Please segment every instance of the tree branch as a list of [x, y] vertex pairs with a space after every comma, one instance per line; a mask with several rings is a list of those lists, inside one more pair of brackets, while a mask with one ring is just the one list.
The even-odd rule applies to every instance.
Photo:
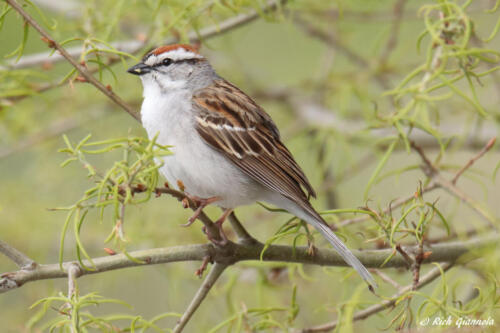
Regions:
[[[394, 209], [398, 208], [415, 199], [415, 194], [410, 195], [410, 196], [391, 201], [389, 205], [386, 209], [382, 211], [383, 214], [387, 214]], [[369, 215], [364, 215], [362, 216], [345, 219], [334, 225], [339, 228], [352, 224], [370, 220], [372, 217]], [[428, 193], [440, 187], [434, 183], [432, 183], [427, 186], [421, 190], [421, 194]]]
[[233, 211], [229, 216], [229, 220], [237, 236], [240, 243], [246, 243], [250, 244], [258, 242], [255, 238], [253, 238], [243, 226]]
[[0, 240], [0, 253], [2, 253], [10, 259], [15, 263], [16, 263], [18, 267], [25, 270], [32, 269], [36, 267], [36, 262], [20, 251], [6, 243]]
[[481, 152], [472, 159], [473, 162], [469, 161], [455, 176], [451, 182], [441, 175], [438, 168], [435, 167], [426, 155], [423, 149], [412, 141], [411, 146], [419, 155], [423, 163], [422, 170], [426, 176], [432, 180], [435, 185], [445, 190], [450, 194], [458, 198], [467, 205], [487, 222], [490, 227], [495, 227], [495, 223], [497, 222], [497, 218], [493, 216], [487, 211], [481, 207], [480, 203], [470, 197], [459, 188], [455, 184], [463, 172], [469, 166], [475, 161], [484, 155], [494, 144], [495, 140], [491, 138]]
[[[248, 13], [235, 16], [221, 22], [202, 29], [199, 31], [193, 31], [188, 34], [188, 38], [191, 43], [198, 42], [221, 34], [249, 23], [260, 17], [259, 13], [253, 10]], [[17, 62], [13, 61], [9, 63], [7, 67], [11, 69], [20, 69], [28, 67], [32, 67], [44, 63], [57, 63], [63, 61], [66, 57], [56, 54], [51, 55], [51, 52], [42, 52], [35, 54], [24, 56]], [[109, 43], [113, 48], [119, 51], [128, 53], [135, 54], [142, 50], [146, 45], [146, 41], [132, 40]], [[286, 0], [268, 1], [266, 5], [260, 11], [266, 13], [276, 9], [279, 3], [285, 4]], [[77, 46], [66, 49], [68, 55], [72, 57], [77, 58], [81, 56], [82, 52], [81, 46]], [[171, 37], [164, 40], [164, 44], [170, 44], [178, 41], [178, 37]], [[9, 3], [14, 0], [5, 0]]]
[[470, 159], [466, 165], [465, 165], [459, 170], [451, 181], [452, 184], [455, 185], [461, 175], [468, 169], [479, 159], [491, 149], [494, 145], [496, 141], [496, 137], [492, 137], [479, 153], [477, 153], [474, 157]]
[[393, 9], [393, 20], [392, 25], [390, 31], [390, 35], [382, 52], [379, 57], [381, 64], [386, 64], [388, 61], [391, 54], [397, 45], [398, 37], [403, 16], [405, 7], [407, 3], [407, 0], [396, 0]]
[[[281, 102], [288, 107], [299, 120], [303, 124], [317, 128], [331, 129], [343, 135], [350, 142], [363, 144], [382, 141], [381, 139], [400, 135], [395, 128], [369, 128], [365, 123], [354, 120], [349, 120], [336, 116], [336, 110], [329, 108], [316, 100], [306, 96], [298, 90], [282, 87], [274, 87], [276, 88], [264, 90], [254, 89], [253, 95], [261, 100], [268, 100]], [[482, 148], [488, 143], [491, 138], [499, 135], [499, 131], [496, 125], [492, 123], [484, 124], [475, 135], [468, 135], [468, 139], [463, 142], [458, 139], [468, 134], [467, 126], [462, 124], [446, 122], [442, 124], [436, 129], [441, 135], [443, 141], [450, 140], [448, 147], [452, 147], [458, 144], [462, 144], [464, 148], [472, 150]], [[408, 136], [410, 140], [414, 141], [421, 147], [425, 149], [440, 149], [439, 143], [434, 136], [430, 134], [415, 128]], [[376, 147], [384, 151], [387, 147], [385, 141]], [[405, 149], [404, 145], [399, 145], [394, 149]]]
[[[258, 242], [251, 245], [240, 243], [229, 242], [223, 247], [219, 247], [209, 244], [187, 245], [135, 251], [129, 252], [129, 255], [137, 259], [137, 262], [132, 261], [122, 254], [93, 259], [95, 266], [86, 260], [82, 261], [86, 267], [94, 267], [94, 270], [85, 270], [81, 267], [81, 276], [130, 267], [185, 261], [203, 261], [206, 256], [212, 258], [214, 262], [229, 265], [240, 261], [259, 260], [265, 244]], [[327, 266], [348, 266], [334, 249], [318, 249], [312, 257], [308, 247], [296, 247], [280, 245], [270, 245], [262, 256], [264, 261], [300, 263]], [[471, 250], [475, 250], [496, 245], [500, 239], [500, 235], [495, 234], [482, 237], [478, 237], [462, 242], [452, 242], [437, 244], [424, 248], [433, 252], [425, 259], [422, 263], [441, 262], [452, 262]], [[22, 270], [3, 274], [0, 280], [0, 293], [17, 288], [28, 282], [46, 279], [62, 278], [67, 277], [67, 268], [76, 263], [72, 261], [63, 263], [63, 271], [58, 264], [38, 265], [32, 270]], [[378, 250], [351, 251], [366, 267], [379, 268], [386, 259], [394, 253], [390, 248]], [[407, 267], [406, 260], [399, 254], [395, 254], [382, 268], [399, 267]], [[418, 253], [418, 246], [404, 246], [405, 253]]]
[[212, 287], [224, 271], [228, 266], [224, 264], [215, 263], [204, 281], [198, 290], [188, 307], [179, 320], [177, 324], [173, 330], [174, 333], [180, 333], [191, 318], [195, 311], [197, 310], [201, 303], [205, 298]]
[[[412, 284], [405, 287], [395, 294], [389, 299], [360, 311], [354, 313], [352, 320], [356, 321], [364, 319], [372, 315], [395, 305], [397, 300], [406, 293], [412, 290], [414, 284]], [[433, 281], [440, 276], [442, 271], [446, 271], [452, 267], [453, 263], [445, 263], [433, 269], [420, 279], [419, 283], [416, 285], [416, 289], [420, 289]], [[324, 332], [334, 330], [338, 325], [340, 321], [336, 320], [333, 322], [309, 328], [304, 329], [299, 332], [303, 333]]]
[[104, 111], [100, 110], [96, 112], [89, 112], [88, 118], [82, 121], [77, 117], [71, 117], [51, 123], [48, 127], [38, 132], [28, 136], [13, 144], [0, 147], [0, 160], [14, 154], [46, 141], [60, 136], [61, 134], [66, 133], [79, 126], [84, 125], [88, 122], [96, 120], [106, 114]]
[[[77, 299], [78, 295], [77, 284], [76, 280], [81, 273], [81, 268], [76, 264], [74, 263], [69, 265], [67, 270], [68, 282], [68, 294], [67, 296], [69, 300]], [[75, 309], [70, 303], [66, 303], [69, 308], [68, 314], [70, 318], [74, 319], [79, 317], [77, 315], [75, 318]], [[71, 328], [71, 333], [79, 333], [78, 322], [74, 320], [71, 320], [72, 323]]]
[[[158, 194], [162, 193], [164, 194], [168, 194], [173, 197], [180, 201], [187, 200], [188, 205], [194, 212], [197, 208], [196, 203], [183, 192], [167, 187], [162, 188], [156, 188], [155, 191]], [[201, 211], [197, 217], [204, 225], [206, 229], [207, 233], [209, 233], [211, 237], [217, 241], [221, 241], [220, 233], [217, 227], [209, 217], [202, 211]], [[134, 190], [134, 192], [139, 192], [139, 190]], [[145, 192], [145, 189], [141, 190]]]
[[83, 77], [88, 82], [93, 85], [105, 95], [117, 104], [134, 118], [140, 122], [140, 115], [136, 112], [111, 90], [104, 86], [99, 80], [95, 79], [91, 73], [84, 66], [79, 63], [57, 42], [21, 7], [15, 0], [5, 0], [8, 4], [24, 18], [26, 22], [34, 28], [44, 39], [48, 46], [57, 50]]
[[[336, 50], [341, 53], [350, 61], [354, 63], [360, 67], [368, 70], [372, 67], [369, 61], [365, 60], [361, 55], [352, 50], [343, 42], [334, 35], [333, 34], [329, 34], [318, 28], [311, 23], [305, 20], [299, 16], [294, 17], [294, 22], [302, 29], [311, 36], [323, 42], [328, 46]], [[390, 85], [388, 81], [381, 74], [377, 74], [373, 77], [380, 85], [384, 89], [389, 89]]]

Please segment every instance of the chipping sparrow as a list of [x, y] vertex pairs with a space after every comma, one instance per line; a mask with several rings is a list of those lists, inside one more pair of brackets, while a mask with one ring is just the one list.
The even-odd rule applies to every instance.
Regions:
[[[187, 194], [206, 200], [200, 200], [200, 209], [212, 202], [224, 209], [224, 213], [217, 222], [219, 227], [227, 216], [235, 207], [261, 201], [275, 205], [286, 210], [315, 227], [332, 245], [349, 265], [356, 269], [363, 279], [371, 285], [376, 285], [372, 276], [360, 262], [333, 232], [309, 202], [309, 196], [315, 197], [315, 192], [301, 169], [280, 139], [279, 131], [270, 116], [248, 96], [235, 86], [218, 76], [207, 60], [190, 45], [175, 44], [157, 48], [145, 55], [141, 62], [130, 68], [127, 72], [140, 76], [144, 89], [143, 93], [144, 99], [141, 110], [142, 123], [150, 138], [158, 135], [157, 142], [163, 145], [171, 145], [172, 154], [163, 158], [162, 173], [173, 187], [181, 180]], [[189, 222], [194, 222], [195, 216]]]

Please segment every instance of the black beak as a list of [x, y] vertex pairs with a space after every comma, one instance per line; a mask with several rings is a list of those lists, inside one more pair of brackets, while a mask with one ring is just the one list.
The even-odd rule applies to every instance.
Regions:
[[131, 67], [127, 70], [128, 73], [136, 75], [140, 75], [138, 76], [151, 72], [151, 67], [143, 63], [139, 63]]

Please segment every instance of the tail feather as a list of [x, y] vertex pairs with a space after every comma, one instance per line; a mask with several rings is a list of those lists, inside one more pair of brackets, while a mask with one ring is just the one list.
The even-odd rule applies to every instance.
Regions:
[[305, 220], [315, 227], [329, 242], [344, 260], [348, 264], [353, 267], [366, 282], [373, 287], [378, 287], [373, 277], [359, 260], [323, 221], [318, 221], [315, 219]]
[[279, 207], [287, 210], [294, 215], [312, 225], [326, 238], [347, 264], [354, 268], [365, 281], [372, 287], [377, 287], [375, 280], [365, 267], [359, 260], [334, 233], [323, 219], [310, 204], [308, 200], [305, 197], [301, 200], [284, 199], [282, 195], [277, 195], [276, 193], [272, 193], [267, 199], [266, 201]]
[[359, 260], [347, 247], [330, 228], [320, 215], [316, 212], [309, 202], [305, 202], [300, 206], [296, 206], [289, 210], [291, 212], [298, 217], [315, 227], [329, 242], [344, 260], [348, 264], [355, 269], [366, 282], [373, 287], [377, 287], [375, 280], [365, 267]]

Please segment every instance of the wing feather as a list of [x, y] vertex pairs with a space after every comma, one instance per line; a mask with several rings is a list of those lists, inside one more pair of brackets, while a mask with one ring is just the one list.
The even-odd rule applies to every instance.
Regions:
[[198, 112], [196, 127], [198, 132], [205, 142], [217, 150], [223, 153], [246, 174], [263, 185], [272, 190], [276, 191], [310, 211], [311, 209], [315, 214], [308, 201], [308, 196], [315, 196], [315, 193], [307, 178], [288, 150], [281, 141], [278, 129], [268, 114], [249, 97], [236, 87], [223, 79], [218, 79], [214, 84], [199, 91], [193, 95], [193, 105]]

